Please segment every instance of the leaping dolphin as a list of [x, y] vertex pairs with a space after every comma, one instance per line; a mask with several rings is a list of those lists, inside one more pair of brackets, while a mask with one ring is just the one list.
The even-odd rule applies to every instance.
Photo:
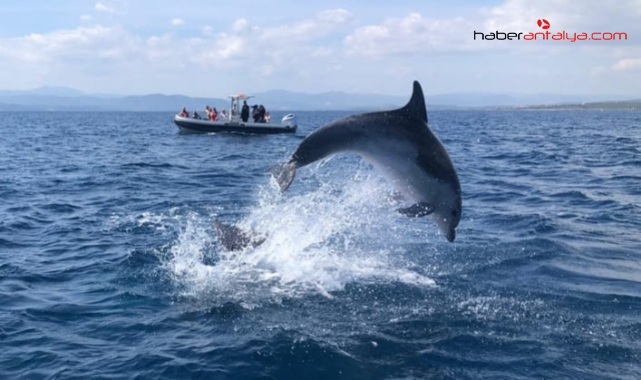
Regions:
[[334, 154], [342, 152], [354, 152], [369, 162], [389, 180], [405, 198], [413, 202], [410, 206], [397, 210], [403, 214], [412, 217], [429, 216], [449, 242], [454, 241], [462, 210], [461, 189], [457, 173], [445, 148], [429, 127], [423, 91], [419, 83], [414, 80], [412, 97], [404, 107], [391, 111], [366, 113], [342, 118], [325, 125], [308, 135], [299, 145], [289, 160], [270, 169], [278, 183], [282, 193], [288, 188], [293, 180], [297, 169]]

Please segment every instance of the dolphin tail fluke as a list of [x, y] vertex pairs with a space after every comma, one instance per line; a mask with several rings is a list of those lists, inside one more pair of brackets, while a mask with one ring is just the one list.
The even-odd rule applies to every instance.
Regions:
[[282, 193], [289, 187], [295, 176], [296, 171], [296, 167], [295, 163], [290, 161], [285, 163], [278, 164], [269, 169], [268, 172], [273, 175], [277, 182]]

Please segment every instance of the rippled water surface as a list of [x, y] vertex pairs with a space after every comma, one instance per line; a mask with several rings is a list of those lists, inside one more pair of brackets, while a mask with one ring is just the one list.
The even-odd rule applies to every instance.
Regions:
[[[431, 127], [447, 147], [461, 179], [464, 211], [455, 243], [448, 243], [429, 220], [402, 217], [389, 184], [356, 156], [337, 156], [299, 170], [291, 189], [281, 196], [264, 170], [289, 156], [306, 134], [325, 123], [349, 113], [299, 113], [299, 130], [296, 136], [186, 135], [178, 133], [168, 113], [1, 113], [0, 150], [0, 378], [13, 379], [333, 379], [641, 379], [641, 112], [437, 111], [429, 113]], [[217, 218], [267, 236], [265, 244], [240, 252], [227, 252], [221, 247], [212, 225]]]

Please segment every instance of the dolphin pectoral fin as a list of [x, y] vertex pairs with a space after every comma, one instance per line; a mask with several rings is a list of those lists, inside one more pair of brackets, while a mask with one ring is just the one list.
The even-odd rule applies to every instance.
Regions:
[[296, 170], [295, 163], [291, 162], [281, 163], [276, 165], [270, 168], [268, 171], [276, 180], [282, 193], [289, 187], [295, 176]]
[[413, 205], [406, 208], [401, 208], [396, 211], [400, 212], [400, 213], [409, 217], [423, 217], [429, 215], [435, 211], [435, 207], [427, 203], [418, 203]]

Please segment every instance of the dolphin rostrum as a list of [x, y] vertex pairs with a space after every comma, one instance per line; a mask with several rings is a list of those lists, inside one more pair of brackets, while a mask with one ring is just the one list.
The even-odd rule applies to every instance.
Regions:
[[282, 191], [286, 190], [293, 180], [297, 169], [334, 154], [342, 152], [352, 152], [361, 156], [370, 163], [389, 180], [406, 199], [412, 202], [410, 206], [397, 210], [403, 214], [412, 217], [429, 216], [449, 241], [454, 241], [456, 228], [461, 218], [462, 204], [460, 182], [451, 160], [445, 148], [428, 126], [425, 102], [422, 88], [418, 82], [414, 80], [412, 97], [404, 107], [391, 111], [366, 113], [342, 118], [325, 125], [308, 135], [300, 144], [289, 160], [270, 169]]

